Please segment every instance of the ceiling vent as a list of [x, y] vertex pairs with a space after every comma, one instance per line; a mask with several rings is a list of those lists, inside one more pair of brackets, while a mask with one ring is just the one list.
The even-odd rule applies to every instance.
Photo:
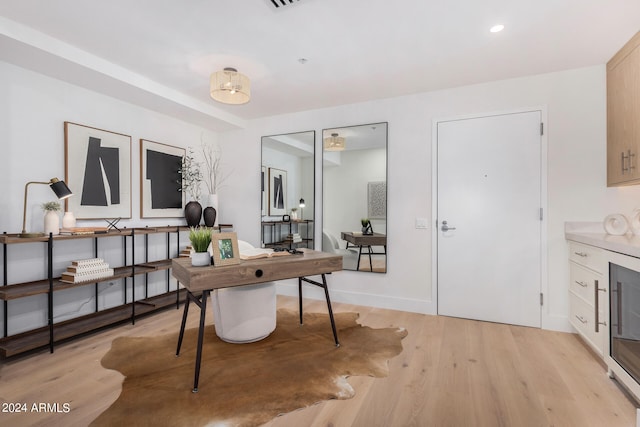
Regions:
[[297, 3], [300, 0], [267, 0], [267, 2], [277, 9], [280, 9], [286, 6], [292, 5]]

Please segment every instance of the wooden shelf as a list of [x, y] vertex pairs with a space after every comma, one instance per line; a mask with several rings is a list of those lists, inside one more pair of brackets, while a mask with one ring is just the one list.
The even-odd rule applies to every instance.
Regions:
[[[58, 342], [111, 325], [132, 319], [132, 302], [122, 305], [58, 323], [54, 325], [54, 342]], [[45, 326], [34, 330], [0, 339], [0, 355], [5, 358], [49, 345], [49, 327]], [[186, 290], [182, 289], [178, 291], [173, 291], [142, 300], [136, 301], [135, 313], [136, 317], [150, 313], [176, 304], [176, 292], [180, 292], [180, 301], [185, 302]]]
[[[37, 295], [49, 293], [49, 283], [48, 279], [35, 281], [4, 286], [0, 286], [0, 299], [5, 301]], [[122, 266], [114, 269], [114, 275], [96, 280], [87, 281], [75, 283], [62, 282], [59, 277], [53, 279], [53, 292], [91, 284], [112, 281], [132, 276], [132, 266]], [[168, 269], [171, 267], [171, 259], [168, 259], [135, 265], [135, 275], [143, 274]]]
[[[99, 329], [123, 321], [134, 321], [135, 317], [175, 304], [177, 299], [176, 291], [167, 292], [157, 296], [136, 301], [134, 305], [129, 303], [83, 316], [18, 334], [8, 336], [8, 319], [7, 315], [9, 301], [36, 295], [46, 295], [48, 299], [47, 317], [51, 320], [55, 315], [55, 308], [53, 302], [53, 294], [57, 291], [127, 278], [172, 268], [172, 259], [164, 259], [123, 266], [115, 268], [112, 276], [76, 283], [61, 282], [60, 277], [51, 278], [51, 287], [49, 278], [29, 282], [8, 284], [6, 273], [8, 266], [6, 252], [11, 244], [42, 243], [54, 245], [61, 241], [82, 239], [97, 239], [108, 237], [124, 237], [126, 247], [130, 243], [133, 248], [136, 236], [166, 233], [168, 250], [171, 245], [169, 235], [173, 233], [188, 232], [190, 227], [182, 225], [176, 226], [143, 227], [124, 228], [103, 232], [22, 238], [16, 233], [12, 234], [4, 233], [0, 234], [0, 244], [4, 246], [4, 265], [5, 275], [4, 282], [0, 289], [0, 301], [3, 301], [5, 316], [4, 333], [5, 337], [0, 339], [0, 356], [7, 357], [49, 345], [53, 349], [56, 342]], [[213, 228], [219, 231], [233, 228], [233, 224], [221, 224]], [[43, 260], [50, 267], [53, 262], [52, 250]], [[174, 249], [178, 257], [180, 250], [176, 242]], [[186, 291], [180, 291], [182, 301]], [[171, 278], [167, 275], [167, 287]], [[149, 289], [145, 280], [145, 292]], [[148, 243], [144, 238], [146, 252]], [[133, 237], [128, 243], [126, 237]], [[94, 243], [97, 251], [98, 240]]]

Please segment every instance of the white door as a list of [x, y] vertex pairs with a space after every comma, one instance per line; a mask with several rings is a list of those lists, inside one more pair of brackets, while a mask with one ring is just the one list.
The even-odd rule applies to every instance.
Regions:
[[541, 283], [541, 111], [533, 111], [441, 122], [437, 124], [437, 275], [438, 313], [442, 315], [528, 326], [541, 327], [540, 291]]

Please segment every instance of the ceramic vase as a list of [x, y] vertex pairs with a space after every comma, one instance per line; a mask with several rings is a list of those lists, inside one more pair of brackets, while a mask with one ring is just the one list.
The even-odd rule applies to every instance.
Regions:
[[202, 215], [202, 206], [196, 201], [191, 201], [186, 204], [185, 209], [185, 217], [187, 224], [187, 226], [192, 227], [197, 227], [200, 223]]
[[60, 221], [59, 216], [57, 211], [46, 211], [44, 218], [44, 233], [47, 235], [51, 234], [58, 235], [60, 231]]
[[212, 226], [216, 226], [218, 225], [219, 203], [218, 195], [216, 194], [208, 194], [206, 197], [206, 207], [211, 207], [215, 210], [216, 214], [214, 220], [214, 222]]
[[67, 229], [71, 228], [76, 227], [76, 219], [74, 215], [73, 216], [73, 212], [67, 211], [64, 215], [62, 221], [62, 228]]
[[215, 225], [217, 218], [217, 214], [216, 209], [210, 206], [209, 206], [204, 209], [203, 214], [203, 218], [205, 226], [209, 227], [213, 227]]
[[191, 255], [191, 260], [192, 266], [206, 266], [210, 265], [211, 261], [211, 257], [210, 253], [208, 251], [204, 252], [193, 252]]

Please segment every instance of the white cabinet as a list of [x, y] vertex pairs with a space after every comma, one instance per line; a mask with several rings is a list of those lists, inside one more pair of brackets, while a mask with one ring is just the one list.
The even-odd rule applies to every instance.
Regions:
[[603, 357], [608, 337], [607, 321], [608, 317], [608, 271], [605, 251], [599, 248], [574, 242], [569, 242], [570, 278], [569, 292], [570, 300], [570, 322], [584, 339], [599, 355]]

